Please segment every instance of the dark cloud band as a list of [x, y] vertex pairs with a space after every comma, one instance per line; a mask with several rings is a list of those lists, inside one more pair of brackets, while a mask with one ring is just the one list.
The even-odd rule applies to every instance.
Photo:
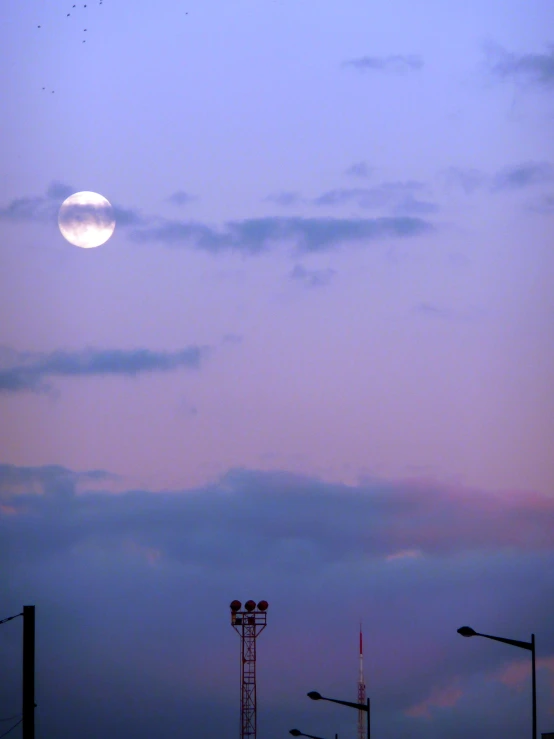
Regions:
[[44, 388], [44, 381], [51, 377], [71, 377], [116, 375], [135, 376], [145, 373], [172, 371], [184, 367], [197, 369], [208, 351], [207, 347], [191, 346], [177, 352], [156, 352], [146, 349], [124, 350], [107, 350], [57, 351], [46, 354], [16, 354], [5, 356], [3, 362], [5, 366], [0, 369], [0, 392], [14, 392], [26, 390], [39, 391]]

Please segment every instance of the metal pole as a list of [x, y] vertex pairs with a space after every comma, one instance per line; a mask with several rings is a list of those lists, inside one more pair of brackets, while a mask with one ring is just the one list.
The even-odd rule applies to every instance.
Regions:
[[370, 734], [370, 699], [371, 698], [367, 697], [367, 739], [371, 739]]
[[533, 729], [533, 739], [537, 739], [537, 727], [536, 704], [536, 680], [535, 657], [535, 636], [533, 633], [531, 636], [532, 666], [532, 707]]
[[23, 670], [22, 693], [22, 735], [23, 739], [34, 739], [35, 675], [35, 606], [23, 606]]

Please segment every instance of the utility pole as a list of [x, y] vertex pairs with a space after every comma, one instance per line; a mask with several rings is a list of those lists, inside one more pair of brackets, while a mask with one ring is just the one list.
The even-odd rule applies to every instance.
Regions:
[[22, 692], [22, 739], [34, 739], [35, 734], [34, 727], [35, 689], [35, 605], [31, 606], [23, 606], [23, 669]]
[[[360, 622], [359, 645], [359, 665], [358, 688], [358, 703], [366, 708], [358, 711], [358, 739], [370, 739], [369, 730], [369, 699], [366, 700], [366, 687], [364, 678], [363, 663], [363, 652], [362, 631], [362, 627]], [[364, 711], [367, 707], [367, 716], [364, 718]]]

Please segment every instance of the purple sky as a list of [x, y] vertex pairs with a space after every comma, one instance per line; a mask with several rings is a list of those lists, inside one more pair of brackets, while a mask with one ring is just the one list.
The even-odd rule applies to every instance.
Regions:
[[[356, 713], [306, 699], [308, 689], [348, 700], [356, 700], [358, 621], [364, 621], [368, 691], [372, 698], [374, 739], [518, 738], [531, 730], [529, 653], [483, 639], [462, 640], [455, 630], [466, 622], [481, 632], [537, 642], [538, 731], [554, 731], [554, 490], [554, 34], [554, 9], [548, 0], [450, 0], [321, 3], [310, 0], [196, 0], [69, 2], [34, 0], [5, 6], [0, 35], [2, 121], [0, 203], [0, 620], [28, 603], [37, 605], [37, 739], [176, 736], [238, 739], [238, 638], [228, 622], [230, 600], [269, 600], [268, 625], [259, 642], [259, 739], [283, 739], [292, 727], [327, 738], [355, 739]], [[57, 210], [67, 196], [82, 189], [102, 193], [116, 208], [116, 232], [102, 248], [83, 250], [67, 244], [57, 228]], [[0, 625], [0, 719], [20, 711], [20, 621]]]

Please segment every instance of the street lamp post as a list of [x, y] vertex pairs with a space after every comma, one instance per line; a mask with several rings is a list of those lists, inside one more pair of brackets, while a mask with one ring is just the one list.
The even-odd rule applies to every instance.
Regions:
[[[323, 738], [303, 733], [297, 729], [291, 729], [289, 732], [292, 736], [297, 737], [301, 736], [306, 737], [310, 739], [321, 739]], [[335, 733], [335, 739], [338, 739], [338, 734]]]
[[535, 635], [531, 634], [531, 642], [527, 642], [489, 635], [479, 633], [470, 627], [466, 626], [462, 626], [456, 632], [465, 637], [480, 636], [505, 643], [531, 651], [532, 661], [532, 739], [537, 739], [536, 695], [536, 680], [535, 657]]
[[317, 691], [312, 691], [307, 693], [308, 697], [313, 700], [323, 700], [351, 707], [357, 710], [366, 712], [367, 718], [367, 739], [370, 739], [370, 698], [368, 697], [365, 705], [363, 704], [346, 701], [324, 697]]

